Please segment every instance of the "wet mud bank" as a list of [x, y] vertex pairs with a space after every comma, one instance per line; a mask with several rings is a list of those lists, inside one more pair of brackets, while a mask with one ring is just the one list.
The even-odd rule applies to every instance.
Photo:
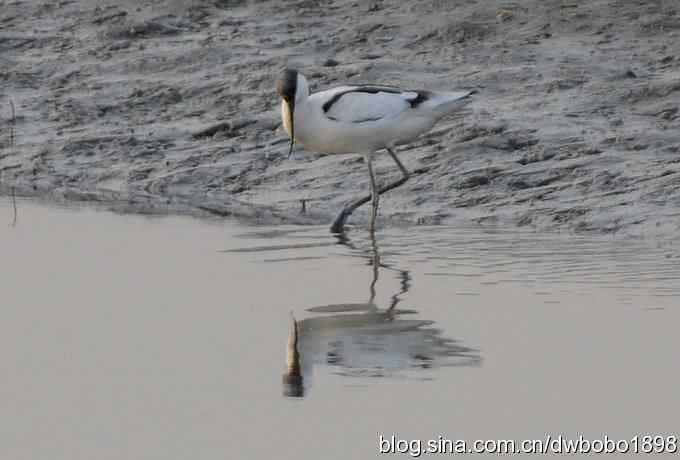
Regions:
[[[483, 0], [466, 2], [424, 1], [195, 1], [89, 2], [77, 0], [56, 2], [6, 1], [0, 11], [0, 182], [3, 192], [101, 203], [136, 212], [175, 212], [238, 217], [260, 223], [329, 223], [345, 203], [368, 191], [368, 175], [359, 156], [324, 156], [298, 150], [290, 161], [286, 159], [286, 136], [281, 127], [274, 82], [280, 68], [293, 65], [306, 74], [314, 90], [348, 82], [374, 82], [435, 89], [477, 88], [479, 93], [465, 111], [441, 121], [431, 132], [397, 152], [413, 175], [406, 184], [383, 197], [380, 214], [383, 225], [499, 223], [544, 229], [641, 235], [674, 234], [680, 229], [680, 10], [676, 1], [635, 2], [623, 0], [506, 2]], [[383, 181], [400, 174], [386, 155], [375, 163]], [[351, 222], [364, 225], [368, 210], [358, 210]]]

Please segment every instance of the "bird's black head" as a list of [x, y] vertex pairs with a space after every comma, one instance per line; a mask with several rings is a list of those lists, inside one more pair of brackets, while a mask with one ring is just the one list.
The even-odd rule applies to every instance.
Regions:
[[294, 101], [297, 88], [297, 83], [298, 71], [294, 69], [284, 69], [281, 74], [277, 82], [277, 92], [280, 97], [288, 102]]
[[295, 127], [294, 118], [298, 76], [297, 70], [291, 69], [285, 69], [282, 72], [280, 77], [277, 82], [277, 93], [283, 100], [288, 111], [284, 110], [284, 126], [287, 122], [290, 128], [290, 137], [291, 141], [288, 155], [289, 159], [292, 153], [295, 137]]

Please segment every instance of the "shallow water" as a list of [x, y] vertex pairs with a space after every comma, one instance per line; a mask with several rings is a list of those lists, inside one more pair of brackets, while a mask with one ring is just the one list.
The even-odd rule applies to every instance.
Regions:
[[11, 209], [0, 233], [0, 252], [5, 263], [0, 273], [4, 317], [0, 325], [3, 415], [0, 430], [0, 457], [16, 459], [229, 458], [372, 458], [378, 456], [378, 435], [412, 439], [525, 439], [554, 435], [629, 438], [637, 434], [679, 434], [677, 351], [680, 347], [680, 251], [677, 242], [527, 233], [511, 229], [420, 227], [382, 230], [374, 243], [358, 228], [342, 241], [328, 234], [325, 227], [245, 227], [232, 222], [207, 222], [189, 218], [118, 215], [90, 209], [63, 209], [20, 201], [17, 225], [11, 228]]

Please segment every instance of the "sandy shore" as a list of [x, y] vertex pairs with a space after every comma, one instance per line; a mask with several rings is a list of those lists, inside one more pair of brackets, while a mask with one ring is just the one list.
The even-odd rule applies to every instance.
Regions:
[[[24, 194], [107, 202], [131, 211], [204, 212], [269, 222], [329, 223], [344, 203], [369, 189], [365, 167], [358, 156], [327, 157], [299, 150], [290, 161], [286, 159], [286, 136], [281, 127], [273, 81], [283, 66], [294, 66], [306, 74], [314, 90], [348, 82], [377, 82], [434, 89], [478, 88], [480, 92], [464, 112], [442, 121], [431, 133], [398, 151], [406, 166], [415, 173], [409, 182], [381, 200], [382, 224], [490, 223], [638, 235], [675, 234], [680, 228], [680, 4], [674, 0], [647, 1], [609, 0], [446, 1], [442, 0], [353, 2], [344, 0], [260, 1], [223, 0], [182, 2], [178, 0], [128, 2], [67, 0], [58, 2], [4, 1], [0, 10], [0, 187]], [[383, 178], [399, 175], [388, 157], [381, 157], [376, 167]], [[15, 145], [10, 145], [11, 100], [16, 108]], [[358, 211], [351, 222], [363, 225], [368, 211]], [[307, 214], [300, 214], [301, 200], [307, 200]]]

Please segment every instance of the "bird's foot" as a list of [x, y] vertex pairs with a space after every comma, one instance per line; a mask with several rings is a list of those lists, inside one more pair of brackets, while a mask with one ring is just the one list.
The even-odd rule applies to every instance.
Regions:
[[344, 233], [344, 226], [346, 221], [352, 213], [352, 209], [346, 206], [338, 215], [334, 221], [330, 228], [330, 233]]

